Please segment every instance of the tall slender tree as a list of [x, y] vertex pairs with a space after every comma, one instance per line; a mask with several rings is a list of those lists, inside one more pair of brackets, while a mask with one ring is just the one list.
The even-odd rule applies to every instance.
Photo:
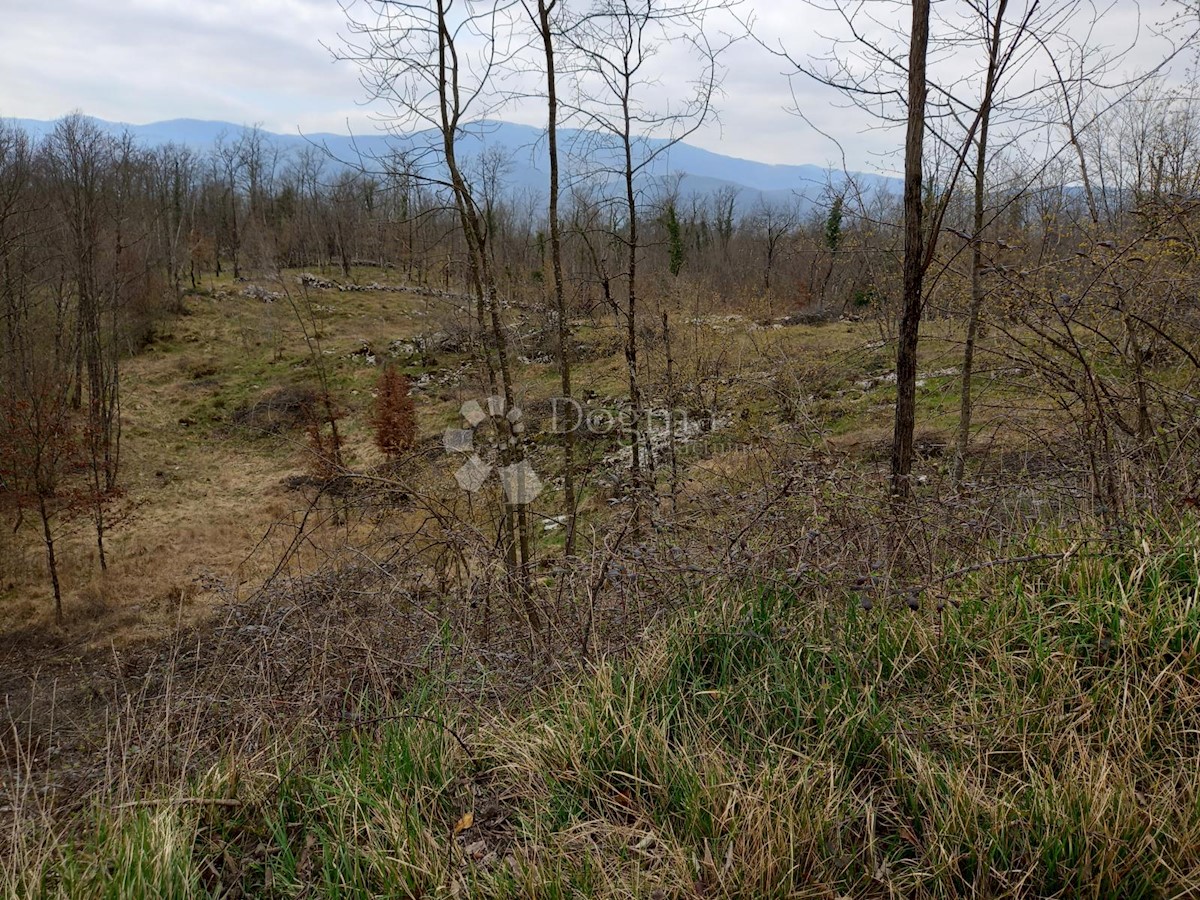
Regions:
[[[558, 96], [557, 46], [559, 30], [555, 17], [560, 5], [559, 0], [536, 0], [536, 6], [523, 0], [526, 13], [535, 27], [540, 41], [543, 59], [547, 110], [548, 194], [547, 213], [556, 323], [557, 352], [562, 400], [569, 406], [573, 400], [571, 373], [571, 329], [563, 265], [562, 226], [560, 214], [561, 175], [558, 132], [560, 111]], [[569, 426], [563, 432], [564, 513], [566, 518], [565, 556], [574, 556], [576, 536], [575, 429]]]
[[[639, 269], [642, 246], [640, 226], [642, 194], [650, 187], [645, 176], [653, 164], [710, 119], [723, 74], [719, 59], [730, 44], [715, 42], [707, 26], [708, 19], [735, 6], [737, 0], [594, 0], [590, 7], [580, 9], [565, 33], [579, 62], [574, 71], [577, 95], [571, 110], [591, 132], [592, 140], [577, 149], [585, 152], [579, 165], [604, 181], [615, 176], [623, 193], [616, 201], [621, 210], [618, 238], [625, 247], [624, 350], [630, 407], [631, 484], [635, 503], [641, 505], [649, 488], [644, 472], [643, 433], [644, 404], [639, 357], [640, 288]], [[668, 40], [692, 49], [695, 63], [691, 95], [673, 106], [655, 93], [651, 60]]]
[[[433, 138], [425, 147], [423, 177], [449, 190], [466, 245], [471, 279], [476, 291], [489, 377], [502, 397], [505, 410], [513, 410], [516, 398], [507, 332], [503, 322], [496, 267], [490, 249], [488, 224], [477, 185], [473, 187], [460, 147], [466, 135], [499, 101], [496, 77], [507, 57], [518, 0], [487, 2], [363, 0], [371, 16], [354, 15], [348, 9], [350, 34], [339, 56], [359, 64], [363, 83], [373, 99], [389, 106], [397, 129], [425, 126]], [[504, 496], [504, 554], [513, 590], [521, 599], [532, 628], [540, 630], [541, 618], [532, 592], [529, 514], [521, 484]], [[519, 482], [528, 477], [525, 444], [513, 430], [513, 423], [499, 415], [497, 425], [505, 431], [503, 467]]]

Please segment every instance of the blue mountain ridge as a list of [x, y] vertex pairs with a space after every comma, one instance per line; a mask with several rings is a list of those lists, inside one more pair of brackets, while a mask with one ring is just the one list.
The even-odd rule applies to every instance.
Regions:
[[[900, 180], [875, 174], [843, 172], [821, 166], [769, 164], [727, 156], [683, 142], [666, 149], [667, 140], [652, 138], [638, 141], [638, 160], [647, 162], [637, 181], [640, 189], [652, 197], [676, 186], [682, 203], [710, 196], [724, 189], [737, 191], [735, 207], [741, 216], [767, 205], [778, 207], [794, 204], [803, 212], [826, 207], [831, 191], [843, 190], [850, 178], [860, 191], [899, 195]], [[498, 121], [475, 122], [463, 137], [459, 150], [467, 171], [487, 152], [504, 158], [503, 191], [508, 196], [539, 200], [545, 197], [548, 166], [545, 133], [537, 127]], [[325, 133], [285, 134], [261, 131], [269, 145], [288, 153], [316, 144], [332, 156], [331, 168], [362, 162], [369, 170], [373, 161], [404, 148], [420, 157], [422, 150], [436, 145], [437, 134], [427, 131], [401, 137], [380, 132], [358, 135]], [[99, 128], [114, 135], [127, 132], [146, 147], [173, 143], [206, 153], [220, 139], [233, 143], [250, 127], [226, 122], [178, 119], [139, 125], [92, 119]], [[612, 140], [597, 132], [565, 128], [559, 133], [567, 185], [582, 180], [586, 173], [600, 184], [617, 182], [621, 158]], [[54, 122], [29, 119], [8, 119], [38, 139], [53, 130]]]

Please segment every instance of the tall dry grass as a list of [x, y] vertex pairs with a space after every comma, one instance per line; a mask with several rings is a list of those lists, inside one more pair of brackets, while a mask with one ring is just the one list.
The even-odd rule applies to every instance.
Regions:
[[[997, 556], [922, 584], [914, 611], [909, 587], [869, 579], [850, 582], [799, 572], [770, 579], [712, 580], [631, 652], [592, 656], [576, 674], [497, 707], [459, 702], [469, 656], [458, 656], [379, 703], [362, 687], [343, 698], [340, 718], [214, 754], [183, 779], [90, 799], [68, 828], [25, 799], [10, 825], [4, 877], [8, 892], [25, 896], [474, 896], [485, 897], [1188, 896], [1200, 887], [1200, 531], [1186, 523], [1147, 523], [1101, 540], [1082, 540], [1078, 530], [1034, 529]], [[203, 730], [184, 722], [178, 741]]]

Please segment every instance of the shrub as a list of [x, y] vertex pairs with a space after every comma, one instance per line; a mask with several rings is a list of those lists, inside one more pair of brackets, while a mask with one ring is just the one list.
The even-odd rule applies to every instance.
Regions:
[[336, 403], [327, 391], [323, 391], [318, 397], [318, 401], [309, 407], [309, 417], [306, 426], [306, 437], [310, 453], [309, 464], [310, 470], [315, 477], [325, 480], [333, 478], [343, 471], [342, 442], [337, 423], [344, 415], [344, 409]]
[[384, 370], [379, 379], [373, 417], [376, 444], [389, 458], [395, 458], [412, 449], [416, 444], [418, 435], [415, 408], [410, 392], [410, 382], [406, 376], [390, 366]]

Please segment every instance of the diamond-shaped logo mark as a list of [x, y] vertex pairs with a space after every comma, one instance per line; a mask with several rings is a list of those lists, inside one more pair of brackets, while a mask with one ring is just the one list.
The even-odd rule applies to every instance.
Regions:
[[493, 467], [478, 456], [473, 454], [455, 473], [455, 479], [463, 490], [472, 493], [478, 492], [485, 484], [492, 471]]
[[485, 412], [481, 406], [477, 401], [471, 400], [462, 404], [460, 411], [463, 418], [471, 428], [477, 427], [488, 419], [489, 413]]
[[[443, 435], [443, 447], [448, 454], [470, 454], [466, 461], [455, 473], [455, 479], [463, 490], [473, 493], [483, 489], [493, 470], [497, 472], [506, 501], [517, 506], [532, 503], [545, 487], [528, 460], [524, 460], [499, 468], [492, 462], [505, 448], [518, 446], [526, 429], [521, 408], [514, 406], [509, 408], [503, 396], [491, 396], [481, 402], [473, 400], [461, 404], [460, 413], [468, 428], [447, 428]], [[476, 429], [490, 420], [505, 427], [495, 429], [498, 438], [493, 438], [487, 458], [481, 455], [488, 447], [476, 448]]]
[[533, 502], [543, 489], [543, 485], [528, 460], [522, 460], [511, 465], [499, 468], [498, 472], [506, 499], [510, 504], [523, 505]]
[[457, 429], [449, 428], [444, 432], [443, 440], [444, 449], [449, 453], [468, 453], [474, 450], [474, 433], [472, 429]]

